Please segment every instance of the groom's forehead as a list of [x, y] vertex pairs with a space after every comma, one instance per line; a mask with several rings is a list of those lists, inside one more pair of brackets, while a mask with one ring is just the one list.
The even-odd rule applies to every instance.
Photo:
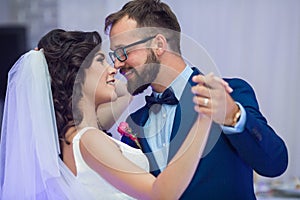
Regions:
[[121, 33], [123, 34], [116, 35], [112, 37], [110, 37], [110, 48], [112, 49], [116, 49], [116, 48], [125, 46], [132, 43], [136, 41], [137, 37], [135, 35], [128, 33]]
[[122, 33], [114, 35], [110, 34], [110, 47], [111, 49], [115, 49], [119, 47], [122, 47], [135, 42], [140, 39], [142, 34], [137, 32], [139, 31], [137, 30], [133, 30], [129, 31], [123, 32]]
[[142, 39], [151, 35], [154, 35], [151, 33], [155, 31], [153, 30], [157, 30], [157, 27], [144, 27], [140, 28], [132, 27], [125, 29], [119, 29], [119, 27], [117, 26], [113, 26], [111, 30], [109, 35], [110, 41], [110, 47], [111, 49], [115, 49], [119, 47], [125, 46], [132, 43], [137, 42], [137, 41]]

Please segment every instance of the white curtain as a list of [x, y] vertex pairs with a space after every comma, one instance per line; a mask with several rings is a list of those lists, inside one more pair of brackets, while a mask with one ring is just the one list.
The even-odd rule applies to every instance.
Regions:
[[254, 87], [262, 112], [267, 118], [270, 124], [285, 141], [288, 147], [289, 153], [289, 166], [287, 171], [284, 176], [288, 178], [295, 176], [300, 177], [300, 149], [299, 145], [300, 141], [300, 137], [297, 126], [300, 121], [298, 116], [300, 109], [297, 103], [300, 96], [300, 85], [297, 81], [300, 71], [300, 1], [294, 0], [249, 0], [245, 1], [227, 0], [197, 0], [181, 1], [169, 0], [170, 5], [175, 11], [182, 26], [182, 32], [190, 36], [202, 45], [208, 52], [217, 65], [220, 72], [223, 77], [240, 77], [246, 80]]
[[[269, 123], [286, 142], [289, 152], [289, 165], [288, 170], [282, 177], [300, 176], [300, 136], [297, 126], [300, 121], [298, 116], [300, 109], [296, 102], [300, 99], [300, 87], [297, 78], [300, 72], [300, 1], [296, 0], [166, 0], [177, 15], [182, 27], [182, 32], [193, 39], [205, 48], [217, 65], [221, 75], [225, 77], [240, 77], [246, 80], [254, 87], [262, 112], [268, 118]], [[71, 5], [68, 0], [61, 0], [58, 4], [58, 24], [60, 28], [98, 30], [104, 37], [103, 30], [104, 17], [109, 13], [120, 9], [126, 0], [113, 1], [109, 0], [94, 0], [87, 2], [80, 0], [73, 1]], [[185, 55], [194, 54], [188, 48], [184, 51]]]

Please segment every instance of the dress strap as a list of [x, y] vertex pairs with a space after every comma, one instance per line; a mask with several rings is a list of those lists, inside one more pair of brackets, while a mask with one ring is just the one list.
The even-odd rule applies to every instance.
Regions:
[[73, 139], [72, 143], [73, 147], [73, 152], [75, 163], [77, 173], [77, 177], [81, 175], [80, 174], [84, 173], [85, 169], [86, 169], [86, 165], [84, 160], [82, 156], [80, 151], [79, 142], [83, 134], [87, 132], [87, 131], [93, 129], [97, 129], [94, 127], [86, 127], [82, 129], [76, 134], [76, 135]]
[[86, 127], [82, 129], [76, 134], [76, 135], [73, 139], [73, 145], [75, 140], [77, 141], [80, 140], [80, 139], [85, 132], [92, 129], [97, 129], [94, 127]]

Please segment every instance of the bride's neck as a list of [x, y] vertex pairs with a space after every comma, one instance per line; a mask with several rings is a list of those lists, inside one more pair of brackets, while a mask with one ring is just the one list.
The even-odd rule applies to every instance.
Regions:
[[96, 107], [94, 103], [95, 102], [91, 102], [86, 99], [82, 99], [79, 104], [80, 111], [82, 112], [82, 120], [80, 124], [77, 126], [80, 128], [88, 127], [92, 127], [99, 128], [98, 125], [98, 121], [96, 111]]

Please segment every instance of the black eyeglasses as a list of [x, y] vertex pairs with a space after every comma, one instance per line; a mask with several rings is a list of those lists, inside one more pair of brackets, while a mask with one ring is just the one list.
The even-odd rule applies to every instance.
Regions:
[[125, 46], [124, 47], [120, 47], [113, 51], [114, 52], [109, 52], [109, 55], [113, 63], [114, 63], [116, 58], [121, 62], [123, 62], [127, 60], [128, 56], [126, 51], [126, 47], [127, 48], [140, 44], [144, 43], [156, 37], [157, 36], [152, 36], [141, 40]]

